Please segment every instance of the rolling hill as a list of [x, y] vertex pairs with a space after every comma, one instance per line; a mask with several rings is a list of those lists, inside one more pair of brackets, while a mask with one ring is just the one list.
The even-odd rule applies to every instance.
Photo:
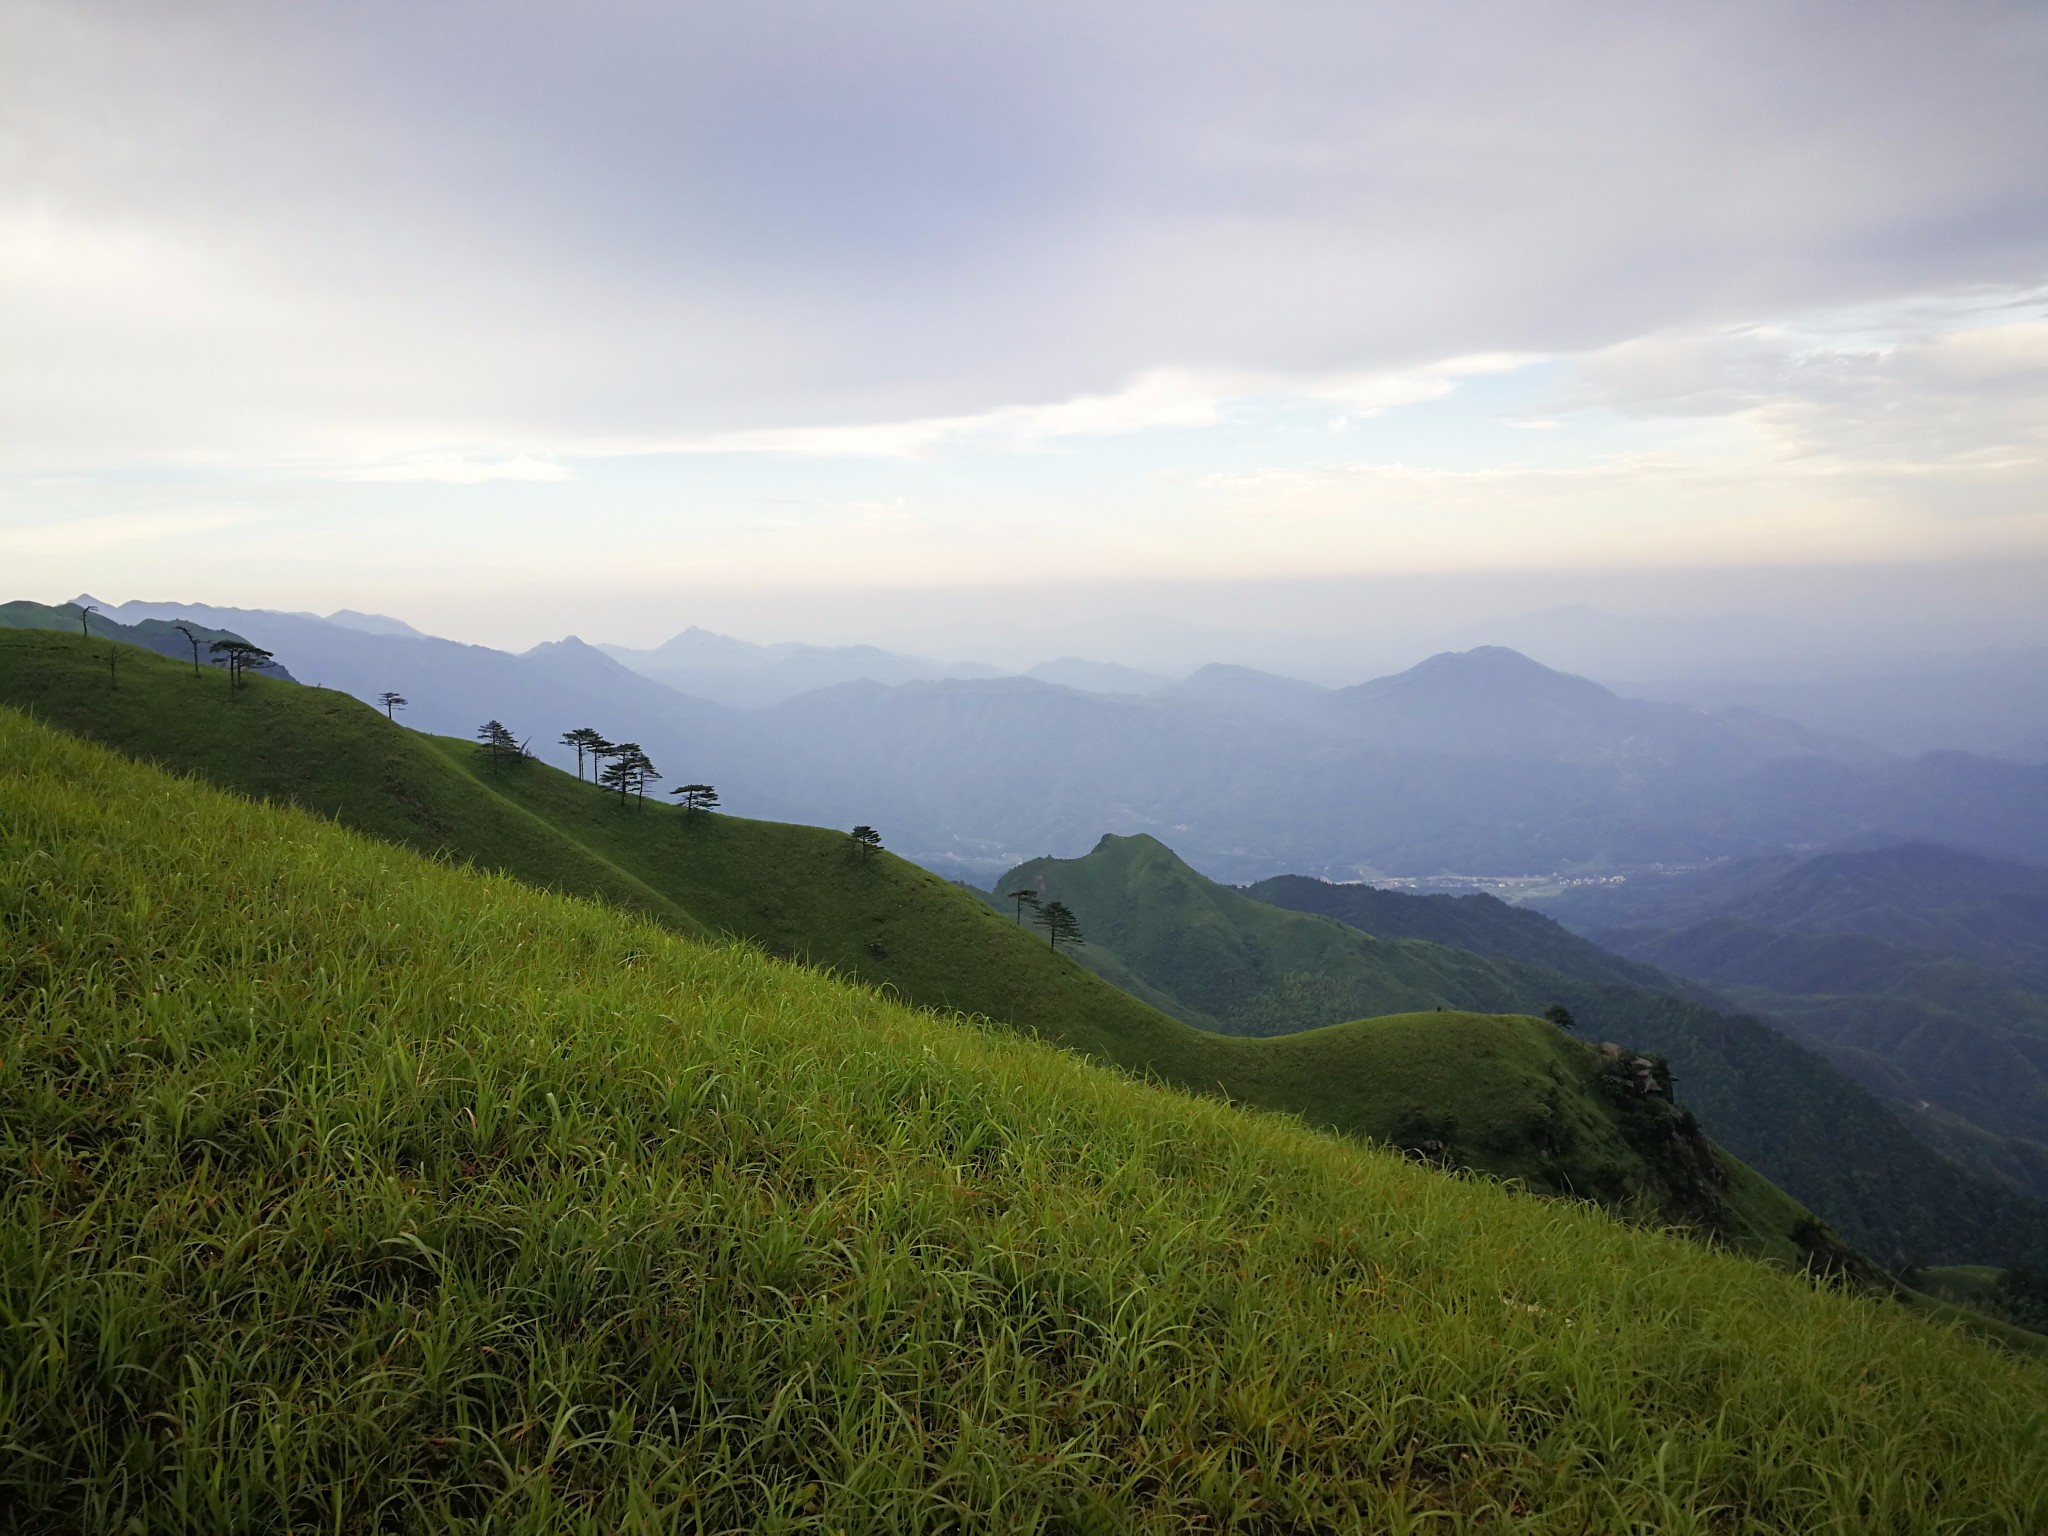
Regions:
[[[1791, 1262], [1832, 1252], [1796, 1206], [1749, 1172], [1719, 1161], [1678, 1110], [1614, 1089], [1610, 1063], [1537, 1018], [1456, 1016], [1427, 1022], [1458, 1038], [1467, 1066], [1446, 1078], [1452, 1056], [1415, 1051], [1415, 1023], [1344, 1015], [1332, 1028], [1275, 1041], [1232, 1038], [1190, 1026], [1107, 984], [1004, 919], [977, 896], [893, 855], [862, 856], [843, 833], [625, 801], [535, 761], [497, 767], [475, 744], [416, 734], [338, 693], [258, 680], [239, 690], [138, 653], [109, 689], [95, 648], [61, 635], [0, 635], [0, 701], [129, 753], [256, 795], [316, 810], [376, 836], [510, 873], [537, 885], [616, 902], [691, 933], [731, 934], [931, 1007], [983, 1016], [1164, 1082], [1302, 1116], [1311, 1123], [1394, 1143], [1553, 1192], [1598, 1198], [1644, 1218], [1692, 1225]], [[1455, 1124], [1429, 1115], [1456, 1099]]]
[[1469, 1529], [2030, 1530], [2048, 1508], [2038, 1429], [2048, 1371], [1868, 1299], [1569, 1206], [1534, 1202], [1271, 1117], [1143, 1085], [1012, 1034], [936, 1017], [737, 945], [709, 946], [632, 915], [420, 857], [309, 815], [183, 781], [0, 710], [0, 1375], [0, 1506], [16, 1529], [785, 1529], [791, 1531]]
[[[1657, 973], [1613, 958], [1541, 918], [1484, 898], [1418, 897], [1285, 879], [1255, 888], [1320, 910], [1289, 911], [1203, 878], [1155, 839], [1107, 837], [1083, 860], [1033, 860], [1006, 877], [1001, 892], [1026, 886], [1072, 907], [1089, 935], [1088, 962], [1113, 981], [1133, 980], [1161, 1005], [1213, 1027], [1263, 1031], [1313, 1028], [1356, 1009], [1447, 1008], [1536, 1013], [1561, 1003], [1575, 1015], [1580, 1034], [1658, 1053], [1670, 1062], [1680, 1095], [1715, 1139], [1835, 1225], [1856, 1246], [1893, 1264], [1936, 1262], [1932, 1255], [2000, 1254], [2004, 1263], [2040, 1264], [2048, 1254], [2048, 1207], [2023, 1195], [2028, 1185], [1973, 1175], [1913, 1133], [1884, 1102], [1772, 1027], [1645, 984]], [[1980, 1167], [1998, 1166], [1986, 1153], [1946, 1135], [1938, 1144]], [[1454, 931], [1470, 949], [1449, 948], [1409, 934]], [[1547, 954], [1560, 968], [1530, 963], [1531, 953]]]

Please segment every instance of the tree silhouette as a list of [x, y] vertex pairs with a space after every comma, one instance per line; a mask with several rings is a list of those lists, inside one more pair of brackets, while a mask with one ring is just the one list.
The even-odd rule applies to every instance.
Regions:
[[492, 718], [476, 731], [476, 738], [485, 746], [488, 757], [494, 765], [501, 765], [524, 757], [524, 748], [511, 731], [498, 720]]
[[623, 803], [631, 788], [632, 775], [630, 763], [624, 757], [613, 761], [600, 771], [597, 781], [604, 788], [617, 791]]
[[384, 691], [378, 697], [378, 702], [384, 705], [387, 710], [387, 719], [395, 720], [395, 709], [399, 707], [406, 707], [409, 701], [401, 695], [393, 691]]
[[1010, 892], [1005, 899], [1011, 899], [1016, 905], [1016, 922], [1021, 926], [1021, 911], [1023, 906], [1028, 904], [1036, 908], [1040, 905], [1040, 898], [1035, 890], [1025, 887]]
[[218, 664], [224, 663], [228, 669], [232, 688], [240, 687], [245, 674], [252, 669], [258, 669], [273, 658], [273, 653], [242, 640], [230, 638], [212, 642], [209, 648], [213, 660]]
[[648, 757], [636, 748], [634, 762], [635, 771], [634, 790], [637, 798], [644, 803], [647, 786], [652, 782], [659, 781], [663, 776]]
[[1545, 1010], [1543, 1017], [1561, 1029], [1569, 1031], [1575, 1028], [1575, 1016], [1562, 1003], [1555, 1003]]
[[699, 783], [681, 786], [671, 791], [672, 795], [681, 797], [683, 809], [691, 813], [714, 810], [720, 801], [714, 786]]
[[883, 845], [880, 835], [873, 827], [862, 824], [853, 828], [849, 835], [850, 842], [864, 861]]
[[88, 620], [89, 616], [99, 612], [97, 605], [81, 605], [80, 610], [81, 631], [82, 637], [89, 638]]
[[593, 732], [593, 739], [586, 744], [592, 760], [592, 782], [599, 782], [600, 776], [599, 771], [605, 759], [620, 750], [617, 744], [612, 743], [601, 735]]
[[601, 748], [609, 748], [610, 744], [594, 728], [585, 727], [574, 729], [563, 734], [560, 739], [563, 744], [574, 748], [577, 754], [577, 761], [579, 781], [583, 778], [586, 754], [593, 758], [593, 782], [596, 778], [595, 769]]
[[1056, 951], [1062, 943], [1079, 945], [1085, 943], [1077, 918], [1064, 903], [1056, 900], [1041, 905], [1033, 918], [1035, 923], [1046, 931], [1050, 946]]
[[175, 624], [171, 627], [183, 635], [191, 648], [192, 656], [193, 673], [196, 678], [199, 672], [199, 640], [185, 624]]
[[621, 743], [614, 746], [608, 744], [608, 755], [612, 760], [604, 769], [599, 780], [605, 787], [619, 791], [622, 806], [629, 796], [637, 796], [643, 800], [647, 784], [663, 777], [641, 748], [636, 743]]

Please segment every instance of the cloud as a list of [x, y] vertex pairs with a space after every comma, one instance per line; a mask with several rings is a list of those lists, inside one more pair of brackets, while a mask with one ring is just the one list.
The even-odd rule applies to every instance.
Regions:
[[[1028, 443], [1187, 422], [1230, 394], [1185, 380], [1407, 376], [1446, 357], [1582, 352], [1634, 337], [1980, 283], [2031, 282], [2048, 266], [2047, 24], [2037, 7], [1552, 7], [1164, 6], [1018, 12], [927, 3], [759, 8], [408, 6], [120, 7], [19, 0], [0, 24], [0, 462], [18, 470], [440, 454], [518, 454], [596, 440], [720, 442], [737, 451], [918, 454], [963, 436]], [[413, 443], [419, 422], [442, 424], [441, 442]]]
[[435, 456], [404, 458], [393, 461], [324, 471], [334, 478], [362, 482], [422, 482], [469, 485], [497, 481], [553, 482], [573, 478], [570, 469], [548, 456], [520, 455], [506, 459], [475, 456]]
[[1872, 335], [1870, 314], [1810, 317], [1805, 324], [1649, 336], [1572, 361], [1559, 401], [1566, 409], [1597, 407], [1640, 418], [1727, 418], [1741, 423], [1783, 460], [1811, 459], [1841, 471], [1904, 474], [1937, 470], [2048, 471], [2048, 295], [2034, 293], [1994, 306], [1964, 303], [1897, 316]]
[[1512, 369], [1525, 361], [1508, 355], [1456, 359], [1404, 372], [1309, 378], [1193, 373], [1169, 369], [1151, 370], [1120, 390], [1042, 404], [1010, 406], [972, 415], [870, 424], [753, 431], [639, 445], [590, 445], [584, 450], [597, 457], [610, 453], [721, 453], [921, 459], [947, 450], [1029, 452], [1068, 439], [1124, 435], [1163, 429], [1196, 429], [1221, 424], [1234, 407], [1257, 401], [1313, 402], [1340, 407], [1347, 417], [1358, 418], [1448, 395], [1462, 378]]

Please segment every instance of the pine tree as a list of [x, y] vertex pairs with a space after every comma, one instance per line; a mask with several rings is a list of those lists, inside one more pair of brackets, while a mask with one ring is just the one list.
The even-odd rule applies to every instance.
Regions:
[[671, 795], [680, 796], [684, 810], [691, 813], [714, 810], [718, 806], [719, 798], [716, 789], [708, 784], [697, 783], [681, 786], [671, 791]]
[[273, 653], [237, 638], [227, 638], [212, 642], [209, 649], [215, 664], [225, 664], [228, 669], [232, 688], [240, 687], [245, 674], [252, 669], [259, 669], [273, 658]]
[[476, 731], [477, 739], [483, 743], [490, 759], [495, 766], [522, 759], [525, 755], [524, 748], [511, 731], [498, 720], [492, 719]]
[[596, 780], [596, 768], [600, 748], [609, 748], [610, 744], [594, 728], [582, 727], [564, 733], [560, 739], [563, 744], [574, 748], [577, 754], [577, 761], [579, 781], [584, 777], [584, 767], [586, 755], [593, 759], [592, 781]]
[[1062, 943], [1079, 945], [1085, 943], [1078, 920], [1069, 908], [1062, 902], [1054, 900], [1041, 905], [1033, 921], [1047, 932], [1050, 947], [1056, 951]]

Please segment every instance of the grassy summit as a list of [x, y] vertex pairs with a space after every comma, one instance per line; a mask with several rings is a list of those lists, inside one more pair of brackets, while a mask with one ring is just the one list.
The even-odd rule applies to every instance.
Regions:
[[979, 1014], [1161, 1081], [1303, 1116], [1310, 1124], [1407, 1144], [1439, 1160], [1525, 1180], [1540, 1190], [1598, 1199], [1646, 1221], [1683, 1224], [1795, 1264], [1812, 1248], [1793, 1239], [1806, 1213], [1745, 1169], [1684, 1134], [1672, 1117], [1617, 1090], [1600, 1058], [1537, 1018], [1456, 1013], [1350, 1021], [1282, 1040], [1235, 1039], [1190, 1026], [1109, 985], [959, 887], [889, 854], [859, 855], [842, 832], [627, 803], [536, 762], [495, 768], [474, 744], [420, 735], [344, 695], [258, 679], [231, 693], [225, 679], [133, 652], [109, 688], [101, 643], [52, 633], [0, 633], [0, 698], [132, 754], [198, 773], [222, 785], [321, 811], [365, 832], [641, 911], [685, 932], [733, 934], [936, 1008]]
[[1139, 1084], [1013, 1034], [950, 1021], [735, 945], [708, 945], [624, 912], [423, 859], [317, 818], [181, 782], [0, 710], [0, 1512], [22, 1530], [1332, 1530], [1614, 1531], [2039, 1531], [2048, 1520], [2047, 1371], [1873, 1303], [1582, 1208], [1528, 1200], [1275, 1118]]

